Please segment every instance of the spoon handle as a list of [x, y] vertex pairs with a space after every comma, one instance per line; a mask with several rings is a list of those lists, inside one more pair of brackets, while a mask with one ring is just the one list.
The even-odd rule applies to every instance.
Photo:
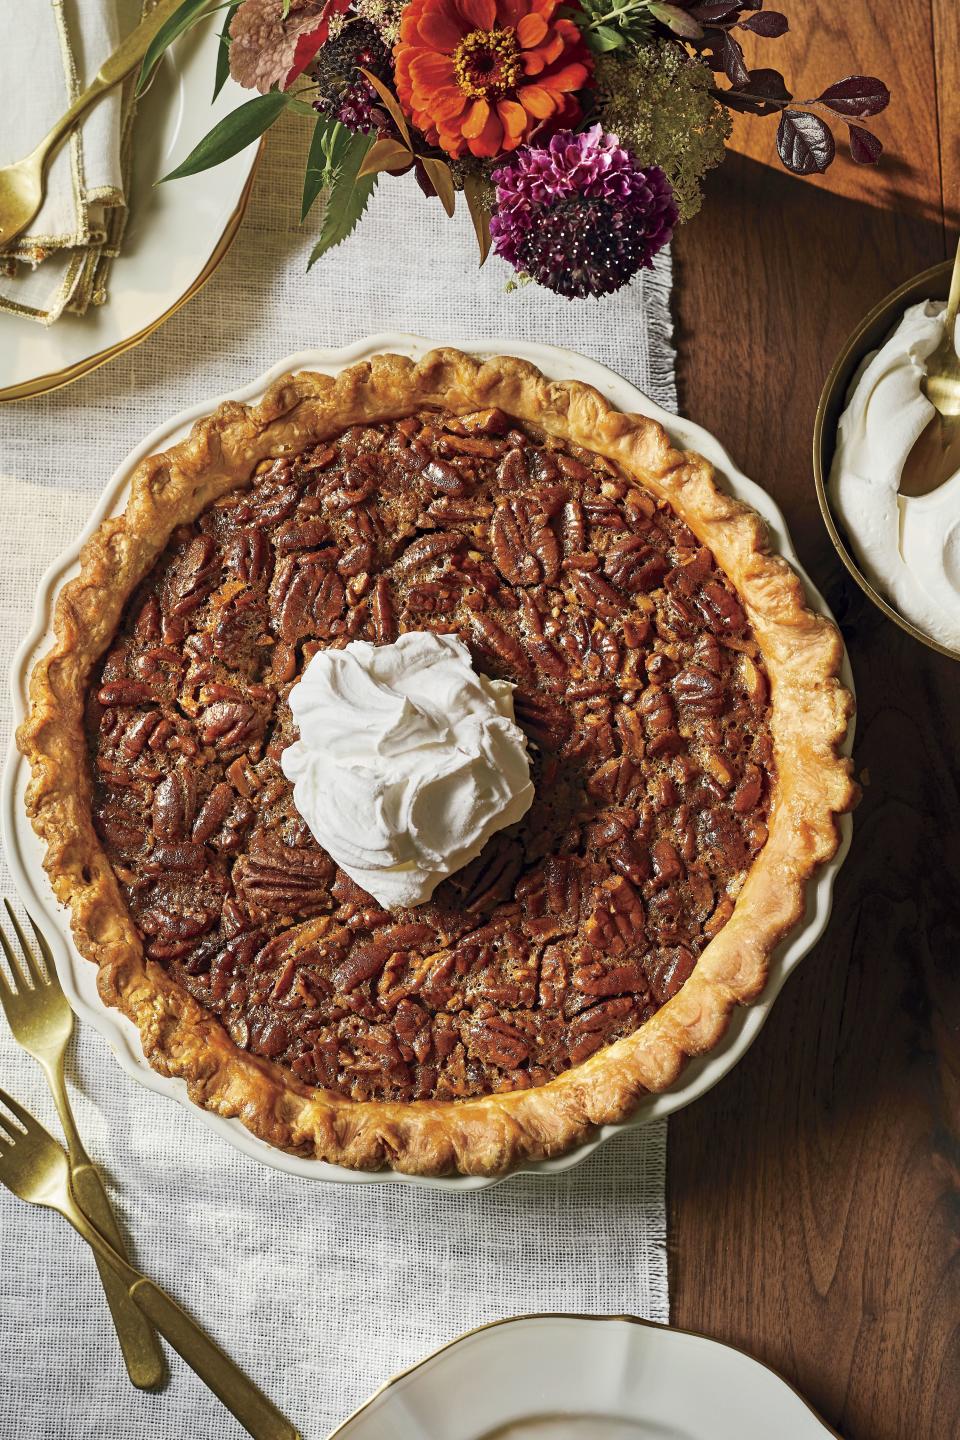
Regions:
[[957, 316], [960, 305], [960, 239], [958, 239], [957, 249], [952, 274], [945, 319], [945, 331], [952, 339], [954, 335]]
[[151, 42], [161, 27], [182, 4], [182, 0], [158, 0], [157, 4], [120, 44], [103, 63], [91, 84], [79, 94], [33, 152], [44, 161], [59, 146], [78, 120], [97, 100], [126, 76], [143, 58]]

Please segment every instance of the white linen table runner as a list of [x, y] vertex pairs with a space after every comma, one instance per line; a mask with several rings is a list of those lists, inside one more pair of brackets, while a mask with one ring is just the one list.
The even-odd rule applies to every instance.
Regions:
[[[320, 1440], [384, 1379], [463, 1330], [493, 1318], [532, 1311], [627, 1312], [666, 1322], [665, 1123], [616, 1139], [578, 1169], [558, 1177], [515, 1177], [486, 1192], [452, 1195], [390, 1185], [334, 1187], [269, 1172], [225, 1145], [181, 1107], [136, 1085], [118, 1066], [100, 1035], [82, 1026], [68, 1064], [68, 1078], [82, 1135], [105, 1174], [138, 1263], [195, 1316], [312, 1440]], [[485, 338], [508, 353], [512, 339], [560, 344], [605, 362], [668, 408], [675, 409], [668, 254], [628, 291], [602, 302], [568, 302], [531, 285], [507, 294], [508, 269], [493, 256], [478, 273], [472, 229], [465, 215], [450, 222], [406, 180], [382, 182], [358, 234], [304, 273], [318, 223], [296, 224], [307, 133], [294, 118], [272, 133], [246, 220], [230, 253], [206, 288], [144, 344], [61, 392], [0, 408], [0, 662], [4, 675], [28, 623], [40, 574], [82, 527], [112, 470], [143, 435], [181, 409], [245, 383], [285, 355], [312, 345], [340, 345], [386, 329], [413, 332], [443, 342]], [[92, 1258], [60, 1217], [23, 1205], [0, 1188], [0, 1440], [232, 1440], [245, 1432], [174, 1355], [169, 1388], [159, 1396], [141, 1396], [126, 1380]], [[0, 1083], [60, 1136], [39, 1068], [15, 1046], [0, 1018]], [[9, 705], [3, 704], [2, 743], [9, 735]]]

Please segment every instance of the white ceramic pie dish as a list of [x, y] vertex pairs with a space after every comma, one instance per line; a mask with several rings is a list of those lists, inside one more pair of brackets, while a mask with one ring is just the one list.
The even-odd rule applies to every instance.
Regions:
[[692, 1333], [625, 1317], [542, 1315], [500, 1321], [465, 1334], [390, 1381], [330, 1435], [329, 1440], [727, 1440], [825, 1440], [836, 1435], [778, 1374], [739, 1350]]
[[[303, 1178], [358, 1184], [395, 1183], [450, 1190], [483, 1189], [498, 1181], [482, 1177], [425, 1178], [392, 1172], [360, 1172], [286, 1153], [252, 1136], [239, 1120], [224, 1119], [191, 1103], [183, 1081], [158, 1075], [144, 1060], [137, 1028], [118, 1011], [104, 1007], [97, 994], [95, 967], [78, 955], [70, 939], [67, 912], [57, 905], [42, 868], [41, 847], [27, 819], [23, 802], [27, 765], [12, 746], [3, 775], [0, 826], [12, 875], [25, 905], [47, 931], [63, 986], [76, 1012], [104, 1036], [120, 1064], [140, 1083], [185, 1105], [193, 1116], [252, 1159]], [[388, 332], [338, 350], [307, 350], [285, 358], [244, 388], [202, 402], [162, 425], [127, 456], [113, 475], [83, 534], [49, 569], [40, 583], [32, 626], [13, 663], [11, 677], [14, 723], [18, 726], [26, 711], [28, 677], [36, 656], [48, 647], [53, 603], [60, 586], [77, 571], [80, 547], [103, 519], [124, 509], [130, 475], [143, 457], [166, 448], [186, 435], [194, 421], [227, 400], [256, 401], [276, 378], [291, 370], [308, 369], [331, 373], [385, 350], [420, 357], [433, 347], [429, 340]], [[842, 838], [837, 854], [808, 885], [805, 918], [774, 952], [764, 993], [753, 1006], [736, 1009], [723, 1041], [708, 1054], [690, 1061], [670, 1090], [643, 1099], [629, 1122], [603, 1127], [589, 1142], [558, 1158], [523, 1167], [543, 1174], [567, 1170], [621, 1130], [643, 1126], [685, 1107], [715, 1085], [741, 1059], [758, 1034], [783, 983], [826, 930], [835, 878], [849, 847], [853, 820], [846, 814], [840, 819]], [[741, 473], [715, 438], [696, 424], [670, 415], [609, 369], [571, 351], [530, 344], [511, 344], [510, 353], [532, 362], [553, 379], [579, 379], [595, 386], [620, 410], [641, 412], [661, 422], [680, 446], [700, 452], [716, 467], [721, 484], [765, 516], [777, 546], [803, 578], [811, 605], [829, 616], [827, 605], [801, 567], [780, 511], [767, 493]], [[489, 343], [461, 342], [460, 348], [473, 354], [494, 354]], [[854, 682], [845, 656], [843, 678], [851, 690]], [[848, 754], [854, 737], [852, 723], [844, 748]]]

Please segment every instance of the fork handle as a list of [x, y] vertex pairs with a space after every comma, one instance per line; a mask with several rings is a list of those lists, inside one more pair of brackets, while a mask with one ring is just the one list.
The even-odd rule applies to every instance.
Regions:
[[130, 1289], [130, 1296], [172, 1346], [256, 1440], [300, 1440], [298, 1432], [279, 1410], [194, 1321], [162, 1290], [147, 1278], [141, 1277]]
[[[163, 1380], [165, 1368], [162, 1348], [146, 1317], [132, 1300], [127, 1286], [111, 1265], [98, 1255], [94, 1255], [128, 1374], [135, 1387], [150, 1390], [158, 1388]], [[125, 1256], [125, 1245], [98, 1172], [87, 1161], [71, 1169], [71, 1183], [76, 1200], [86, 1216], [109, 1241], [116, 1251]]]
[[299, 1433], [279, 1410], [200, 1327], [162, 1290], [139, 1272], [114, 1249], [87, 1220], [77, 1206], [61, 1211], [100, 1257], [124, 1278], [130, 1297], [184, 1360], [231, 1412], [255, 1440], [302, 1440]]
[[[53, 1056], [42, 1053], [38, 1057], [46, 1075], [66, 1139], [70, 1166], [70, 1181], [74, 1198], [83, 1212], [122, 1257], [126, 1259], [126, 1247], [100, 1176], [89, 1160], [78, 1132], [66, 1088], [62, 1051]], [[145, 1317], [129, 1296], [127, 1285], [104, 1259], [95, 1254], [97, 1266], [129, 1378], [135, 1387], [147, 1390], [158, 1389], [164, 1379], [165, 1367], [162, 1347]]]

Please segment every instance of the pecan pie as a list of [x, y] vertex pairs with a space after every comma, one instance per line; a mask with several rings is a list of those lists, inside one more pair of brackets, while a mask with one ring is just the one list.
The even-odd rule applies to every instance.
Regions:
[[[549, 382], [527, 363], [436, 351], [418, 364], [386, 355], [330, 378], [310, 373], [283, 377], [256, 408], [228, 403], [169, 451], [140, 463], [124, 516], [103, 523], [57, 602], [55, 647], [36, 667], [20, 744], [33, 766], [27, 804], [81, 952], [98, 963], [101, 995], [137, 1022], [150, 1063], [187, 1081], [194, 1099], [282, 1147], [352, 1166], [485, 1173], [562, 1151], [674, 1079], [684, 1059], [717, 1043], [733, 1007], [761, 991], [771, 950], [803, 913], [805, 881], [837, 847], [836, 815], [854, 801], [848, 762], [837, 755], [852, 705], [837, 676], [842, 650], [834, 627], [806, 607], [801, 585], [784, 560], [769, 553], [761, 519], [716, 489], [706, 461], [674, 450], [655, 422], [617, 412], [585, 385]], [[383, 644], [412, 629], [458, 634], [470, 647], [476, 669], [515, 684], [515, 715], [528, 738], [536, 796], [530, 810], [418, 908], [382, 910], [317, 844], [297, 810], [279, 758], [296, 737], [287, 696], [315, 651], [361, 639]]]

